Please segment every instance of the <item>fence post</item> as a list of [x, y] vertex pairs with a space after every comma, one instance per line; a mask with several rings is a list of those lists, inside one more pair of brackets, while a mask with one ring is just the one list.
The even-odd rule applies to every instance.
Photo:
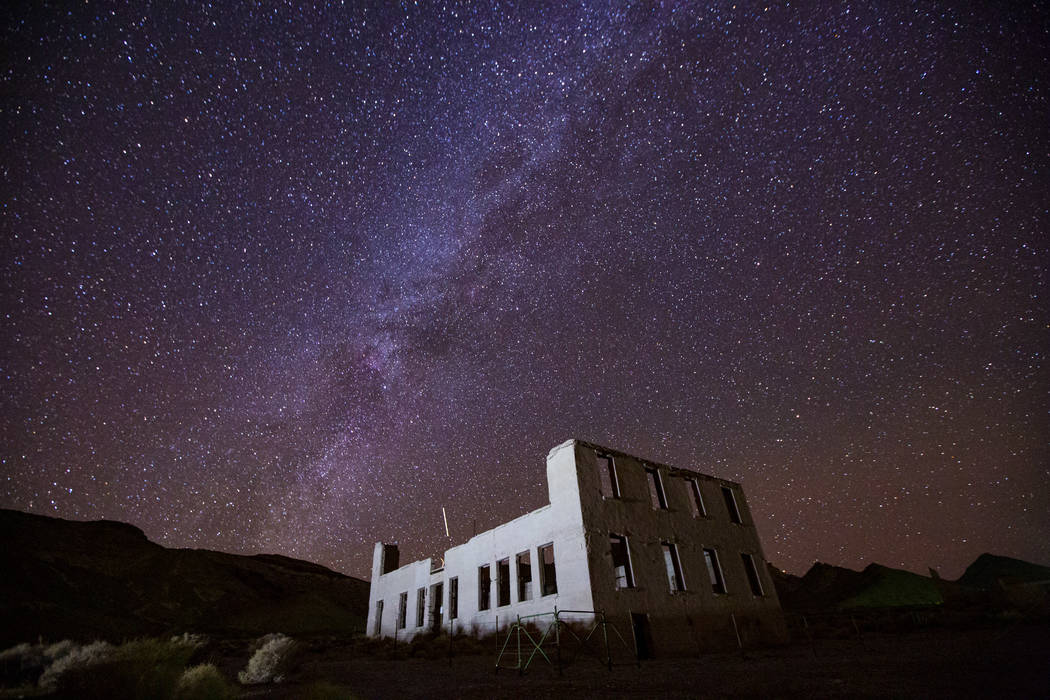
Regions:
[[555, 638], [557, 661], [559, 676], [563, 675], [563, 671], [560, 638], [560, 620], [557, 608], [555, 605], [554, 612]]
[[611, 673], [612, 669], [612, 665], [611, 654], [608, 641], [607, 626], [607, 622], [604, 610], [600, 611], [602, 628], [603, 638], [605, 646], [607, 668]]

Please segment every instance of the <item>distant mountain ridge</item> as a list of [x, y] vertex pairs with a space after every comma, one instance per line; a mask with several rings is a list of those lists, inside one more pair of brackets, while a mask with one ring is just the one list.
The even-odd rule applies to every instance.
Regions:
[[312, 563], [277, 555], [242, 556], [207, 550], [169, 549], [148, 540], [143, 532], [130, 524], [113, 521], [76, 522], [0, 508], [0, 620], [0, 644], [59, 638], [118, 640], [140, 636], [194, 632], [233, 636], [254, 636], [277, 631], [289, 634], [349, 634], [363, 630], [367, 613], [369, 583]]
[[790, 611], [907, 607], [948, 604], [961, 605], [993, 602], [999, 606], [1015, 598], [1017, 589], [1025, 587], [1024, 602], [1040, 606], [1050, 584], [1050, 568], [1021, 560], [986, 553], [979, 556], [957, 581], [943, 580], [931, 570], [931, 577], [870, 563], [862, 572], [817, 561], [802, 577], [794, 576], [771, 566], [770, 570], [783, 608]]

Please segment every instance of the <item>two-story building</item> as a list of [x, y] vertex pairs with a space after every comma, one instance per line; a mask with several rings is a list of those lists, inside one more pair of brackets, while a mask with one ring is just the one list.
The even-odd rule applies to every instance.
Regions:
[[373, 636], [395, 636], [405, 639], [429, 630], [489, 633], [520, 616], [564, 610], [600, 611], [646, 654], [686, 654], [738, 644], [774, 643], [787, 639], [783, 616], [741, 485], [689, 470], [666, 466], [580, 440], [570, 440], [552, 449], [546, 459], [550, 504], [482, 533], [446, 551], [443, 560], [424, 559], [400, 567], [397, 545], [379, 543], [375, 545], [367, 632]]

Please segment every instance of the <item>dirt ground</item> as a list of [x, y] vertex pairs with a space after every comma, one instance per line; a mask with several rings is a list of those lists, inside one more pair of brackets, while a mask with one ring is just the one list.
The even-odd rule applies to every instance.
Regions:
[[440, 659], [392, 659], [354, 653], [350, 646], [315, 649], [305, 654], [284, 683], [250, 690], [249, 697], [282, 698], [507, 698], [530, 697], [677, 698], [714, 697], [965, 697], [1050, 698], [1050, 624], [1018, 623], [991, 628], [965, 630], [931, 629], [902, 634], [870, 634], [854, 638], [796, 642], [784, 647], [712, 654], [696, 658], [660, 659], [614, 666], [611, 672], [592, 657], [581, 657], [560, 675], [555, 667], [537, 661], [523, 674], [505, 668], [495, 673], [495, 653]]

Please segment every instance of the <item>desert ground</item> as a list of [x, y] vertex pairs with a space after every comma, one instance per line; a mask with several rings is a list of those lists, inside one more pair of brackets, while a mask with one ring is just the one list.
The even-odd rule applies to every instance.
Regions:
[[937, 628], [890, 634], [871, 633], [839, 639], [800, 640], [782, 647], [707, 654], [697, 658], [654, 659], [636, 664], [622, 657], [611, 671], [592, 656], [581, 656], [559, 675], [557, 669], [539, 661], [522, 674], [514, 670], [495, 670], [495, 652], [440, 658], [398, 657], [399, 653], [363, 653], [357, 645], [335, 641], [306, 644], [294, 669], [282, 683], [248, 689], [246, 697], [273, 698], [516, 698], [525, 697], [682, 698], [705, 697], [983, 697], [1021, 698], [1050, 697], [1050, 624], [1019, 622], [968, 630]]

